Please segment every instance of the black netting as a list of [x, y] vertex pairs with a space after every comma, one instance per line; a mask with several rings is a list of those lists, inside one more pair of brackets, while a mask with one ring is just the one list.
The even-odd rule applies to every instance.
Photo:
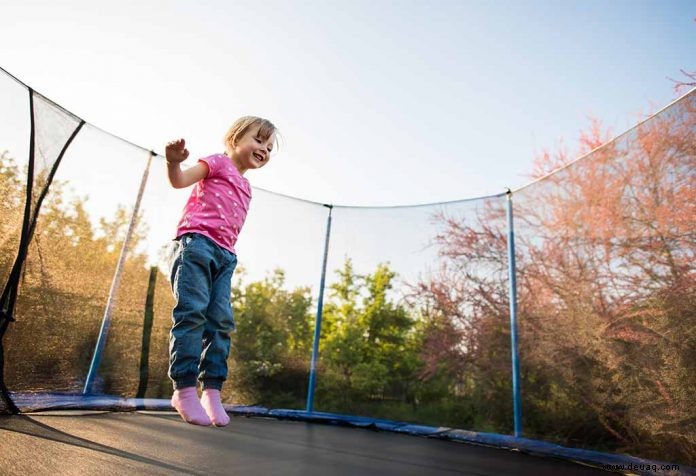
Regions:
[[[316, 407], [322, 410], [484, 430], [508, 432], [512, 424], [510, 398], [510, 361], [508, 323], [508, 288], [504, 196], [416, 207], [366, 208], [335, 207], [333, 214]], [[492, 239], [489, 250], [461, 250], [461, 243], [476, 243], [480, 232]], [[489, 260], [473, 261], [470, 253], [484, 251]], [[498, 345], [492, 350], [480, 336], [484, 333]], [[498, 356], [492, 361], [484, 361], [483, 355], [492, 352]]]
[[[16, 308], [17, 321], [8, 332], [6, 348], [9, 363], [6, 368], [6, 380], [13, 390], [26, 392], [45, 391], [76, 392], [82, 391], [87, 370], [109, 294], [128, 217], [128, 200], [135, 201], [140, 176], [146, 162], [147, 154], [88, 125], [80, 132], [65, 155], [39, 215], [22, 277], [21, 289]], [[127, 296], [119, 301], [137, 307], [139, 301], [124, 288], [121, 294]], [[134, 279], [129, 274], [138, 272], [126, 265], [124, 284]], [[129, 173], [115, 174], [122, 167], [129, 169]], [[37, 341], [42, 343], [40, 351], [33, 350]], [[33, 354], [33, 359], [21, 358]]]
[[26, 198], [26, 177], [29, 154], [30, 121], [29, 94], [24, 87], [5, 74], [0, 74], [0, 101], [2, 105], [2, 127], [0, 127], [0, 172], [0, 192], [4, 198], [0, 203], [0, 212], [2, 216], [0, 223], [0, 286], [4, 287], [8, 280], [10, 272], [15, 261], [20, 239], [24, 215], [24, 205]]
[[[8, 326], [14, 319], [18, 289], [25, 270], [28, 247], [34, 233], [40, 209], [59, 163], [71, 142], [83, 124], [79, 119], [33, 91], [29, 90], [29, 151], [26, 168], [22, 171], [7, 153], [2, 156], [3, 187], [10, 197], [7, 204], [23, 211], [21, 222], [16, 212], [8, 214], [10, 218], [7, 233], [9, 243], [18, 242], [17, 250], [10, 250], [9, 256], [2, 260], [4, 264], [3, 276], [7, 276], [3, 283], [3, 290], [0, 299], [0, 341], [4, 338]], [[17, 411], [6, 388], [5, 364], [4, 360], [5, 352], [4, 343], [0, 349], [3, 358], [0, 364], [0, 388], [3, 400], [10, 411]]]

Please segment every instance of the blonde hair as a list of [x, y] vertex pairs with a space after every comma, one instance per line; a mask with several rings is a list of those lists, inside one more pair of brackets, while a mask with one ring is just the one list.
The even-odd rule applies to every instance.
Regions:
[[254, 116], [243, 116], [235, 121], [225, 134], [224, 139], [224, 143], [227, 149], [235, 146], [238, 140], [242, 138], [252, 127], [259, 126], [258, 137], [264, 141], [276, 133], [276, 128], [273, 123], [266, 119]]

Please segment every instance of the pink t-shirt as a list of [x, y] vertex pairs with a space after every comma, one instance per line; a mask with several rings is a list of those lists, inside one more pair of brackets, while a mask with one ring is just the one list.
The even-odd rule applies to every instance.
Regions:
[[248, 211], [251, 199], [251, 188], [248, 180], [241, 175], [228, 157], [222, 153], [199, 159], [207, 163], [209, 170], [207, 177], [196, 183], [184, 208], [182, 217], [178, 224], [176, 238], [186, 233], [198, 233], [206, 236], [222, 247], [236, 254], [234, 247]]

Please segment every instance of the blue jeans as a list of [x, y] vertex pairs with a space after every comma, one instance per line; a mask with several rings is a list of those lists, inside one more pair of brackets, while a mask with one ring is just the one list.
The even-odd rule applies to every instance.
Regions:
[[234, 320], [230, 301], [231, 293], [231, 279], [237, 263], [236, 255], [221, 247], [205, 236], [193, 232], [179, 237], [171, 271], [171, 284], [176, 303], [172, 313], [173, 325], [170, 335], [169, 358], [169, 376], [176, 389], [195, 386], [199, 379], [203, 388], [221, 389], [227, 377], [227, 360], [230, 349], [230, 332], [234, 330]]

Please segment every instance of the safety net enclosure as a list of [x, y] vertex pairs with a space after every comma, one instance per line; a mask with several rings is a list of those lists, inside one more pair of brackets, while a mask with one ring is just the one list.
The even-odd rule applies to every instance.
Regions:
[[[696, 384], [696, 226], [696, 93], [692, 91], [629, 131], [595, 148], [576, 160], [522, 188], [497, 195], [438, 204], [391, 207], [353, 207], [305, 201], [256, 188], [245, 227], [237, 246], [240, 264], [233, 280], [233, 306], [236, 326], [224, 399], [229, 405], [293, 411], [284, 415], [343, 414], [478, 434], [509, 435], [580, 449], [689, 464], [696, 462], [696, 413], [692, 395]], [[167, 375], [168, 343], [173, 299], [169, 282], [172, 237], [190, 189], [176, 190], [168, 184], [163, 157], [92, 126], [3, 71], [0, 75], [0, 213], [0, 260], [2, 359], [0, 413], [48, 409], [63, 405], [137, 397], [165, 402], [173, 392]]]
[[598, 132], [585, 138], [589, 147], [598, 147], [586, 156], [514, 193], [520, 347], [525, 435], [558, 441], [592, 440], [595, 447], [692, 462], [696, 459], [696, 408], [693, 397], [696, 380], [696, 96], [693, 92], [606, 144]]

